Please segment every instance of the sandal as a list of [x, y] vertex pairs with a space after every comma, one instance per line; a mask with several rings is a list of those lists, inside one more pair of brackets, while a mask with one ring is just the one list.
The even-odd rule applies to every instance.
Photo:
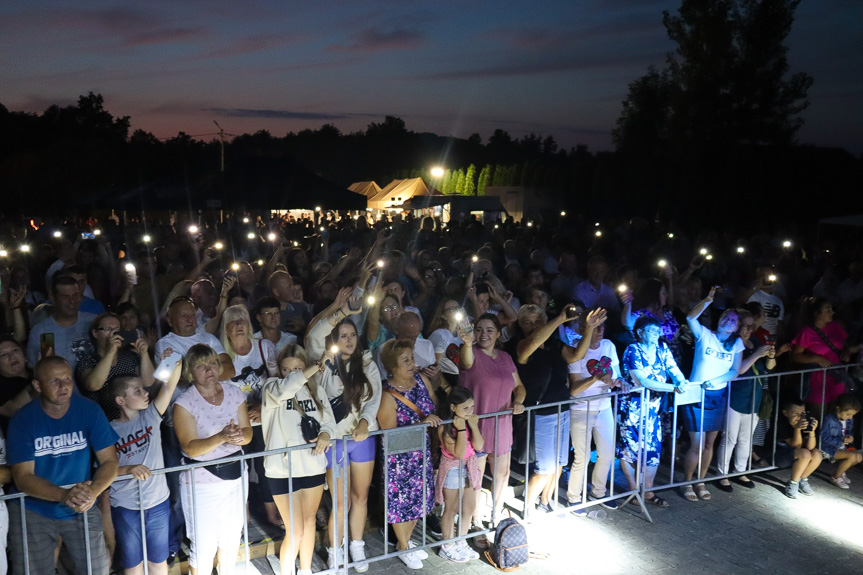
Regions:
[[669, 507], [669, 503], [661, 497], [654, 495], [654, 497], [644, 500], [650, 504], [661, 508], [665, 508]]
[[701, 484], [696, 484], [702, 487], [697, 491], [698, 495], [698, 498], [705, 501], [709, 501], [712, 497], [710, 493], [706, 488], [703, 483]]
[[698, 502], [698, 497], [695, 493], [692, 486], [690, 485], [683, 488], [682, 492], [682, 496], [688, 501], [693, 502]]

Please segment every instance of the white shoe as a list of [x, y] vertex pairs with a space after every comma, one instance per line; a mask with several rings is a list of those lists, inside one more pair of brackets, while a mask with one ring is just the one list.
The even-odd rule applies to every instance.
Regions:
[[845, 482], [847, 484], [850, 486], [851, 484], [851, 480], [848, 478], [846, 473], [843, 473], [841, 477]]
[[399, 556], [399, 558], [408, 568], [416, 570], [423, 568], [423, 564], [416, 552], [409, 552]]
[[343, 549], [342, 547], [334, 548], [330, 546], [327, 550], [328, 554], [328, 567], [331, 569], [335, 568], [340, 567], [344, 564]]
[[[420, 549], [413, 551], [419, 560], [425, 560], [429, 557], [427, 551]], [[418, 546], [411, 540], [408, 546], [409, 549], [413, 549]]]
[[349, 548], [351, 560], [357, 564], [353, 568], [359, 573], [364, 573], [369, 570], [369, 565], [366, 561], [365, 563], [366, 557], [364, 550], [365, 543], [362, 540], [358, 541], [351, 540]]
[[466, 540], [460, 540], [454, 544], [458, 546], [461, 551], [468, 560], [478, 560], [480, 557], [479, 553], [469, 546]]
[[841, 478], [835, 478], [831, 476], [830, 478], [830, 482], [841, 489], [846, 489], [844, 490], [850, 489], [850, 487], [847, 482], [840, 477]]
[[296, 575], [312, 575], [312, 573], [311, 569], [307, 570], [303, 570], [301, 569], [296, 571]]

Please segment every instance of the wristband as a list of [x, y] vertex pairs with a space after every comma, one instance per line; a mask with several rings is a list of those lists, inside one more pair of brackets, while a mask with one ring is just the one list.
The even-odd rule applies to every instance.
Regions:
[[464, 432], [466, 428], [462, 428], [460, 429], [453, 426], [454, 430], [455, 428], [457, 432]]

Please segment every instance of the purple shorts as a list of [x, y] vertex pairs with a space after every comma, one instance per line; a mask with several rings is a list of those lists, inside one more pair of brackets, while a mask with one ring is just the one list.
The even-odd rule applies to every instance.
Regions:
[[[347, 445], [347, 456], [348, 462], [354, 462], [361, 463], [375, 460], [376, 438], [372, 436], [363, 441], [359, 442], [352, 440], [348, 440]], [[343, 440], [337, 440], [327, 453], [328, 469], [332, 469], [333, 455], [334, 453], [337, 463], [341, 464], [344, 458], [343, 449]]]

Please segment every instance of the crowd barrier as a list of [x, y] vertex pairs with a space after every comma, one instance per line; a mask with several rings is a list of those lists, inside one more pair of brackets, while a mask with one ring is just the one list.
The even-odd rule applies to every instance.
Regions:
[[[616, 489], [614, 460], [617, 454], [613, 454], [607, 497], [588, 499], [588, 481], [591, 434], [590, 426], [585, 428], [586, 458], [583, 468], [581, 502], [575, 505], [559, 506], [553, 513], [561, 515], [614, 500], [623, 500], [624, 505], [633, 499], [637, 500], [643, 517], [652, 522], [644, 497], [646, 491], [644, 481], [645, 452], [643, 448], [647, 405], [651, 392], [642, 387], [629, 392], [614, 391], [603, 394], [529, 407], [524, 411], [531, 418], [535, 411], [552, 407], [556, 408], [558, 426], [564, 411], [574, 404], [587, 404], [586, 415], [589, 420], [594, 404], [605, 399], [611, 399], [614, 419], [612, 449], [615, 449], [619, 432], [620, 397], [634, 394], [641, 399], [641, 409], [635, 471], [636, 487], [622, 491]], [[761, 385], [761, 380], [775, 381], [776, 399], [772, 417], [773, 447], [770, 467], [752, 469], [750, 452], [747, 470], [740, 472], [727, 472], [689, 481], [675, 481], [676, 445], [672, 435], [672, 455], [668, 483], [655, 483], [650, 492], [743, 475], [775, 470], [776, 429], [784, 392], [780, 380], [799, 375], [800, 380], [798, 396], [803, 396], [806, 375], [818, 372], [825, 374], [832, 370], [840, 369], [847, 370], [850, 366], [833, 367], [793, 371], [741, 378], [736, 381], [752, 380], [752, 385]], [[425, 447], [429, 425], [421, 424], [387, 430], [379, 430], [369, 435], [381, 437], [380, 446], [383, 457], [383, 474], [384, 486], [389, 482], [387, 456], [422, 449], [424, 467], [427, 463]], [[492, 507], [490, 528], [459, 536], [456, 528], [453, 538], [444, 540], [430, 539], [425, 516], [418, 523], [421, 532], [419, 544], [414, 549], [390, 552], [388, 530], [384, 528], [384, 553], [368, 557], [366, 562], [373, 563], [392, 558], [419, 549], [433, 549], [445, 543], [491, 534], [499, 519], [496, 514], [498, 500], [492, 487]], [[27, 575], [31, 574], [28, 558], [28, 543], [26, 535], [26, 496], [20, 493], [0, 496], [2, 502], [14, 500], [20, 502], [24, 555], [24, 570]], [[245, 461], [270, 455], [284, 454], [293, 451], [313, 448], [313, 443], [261, 452], [244, 454], [217, 460], [222, 463], [240, 460]], [[319, 573], [346, 573], [356, 564], [350, 561], [348, 538], [343, 536], [345, 564]], [[250, 565], [250, 550], [248, 516], [244, 513], [242, 541], [247, 573]], [[207, 466], [197, 462], [168, 468], [152, 470], [153, 475], [181, 472]], [[481, 415], [482, 419], [495, 418], [495, 431], [494, 452], [497, 452], [498, 428], [501, 417], [513, 417], [510, 410]], [[526, 500], [527, 485], [530, 475], [529, 456], [525, 465], [525, 494], [522, 511], [523, 516], [533, 509], [534, 502]], [[87, 555], [88, 575], [92, 575], [87, 513], [82, 515]], [[345, 457], [342, 463], [333, 467], [335, 477], [344, 477], [348, 470], [349, 462]], [[242, 465], [243, 502], [248, 498], [248, 465]], [[348, 533], [348, 514], [344, 512], [341, 530], [336, 529], [336, 541], [342, 533]], [[144, 512], [140, 516], [143, 537], [142, 548], [145, 558], [147, 547]], [[424, 499], [432, 485], [428, 485], [425, 472], [421, 477]], [[559, 481], [555, 481], [551, 501], [559, 502]], [[342, 481], [343, 501], [349, 501], [348, 482]], [[285, 537], [295, 546], [293, 530], [286, 526]], [[555, 456], [562, 449], [559, 430], [556, 434]], [[289, 476], [289, 491], [293, 492], [291, 460], [288, 456]], [[531, 425], [526, 425], [525, 445], [530, 446]], [[338, 498], [332, 497], [333, 513], [339, 517]], [[196, 489], [193, 481], [191, 485], [192, 505], [196, 507]], [[332, 442], [341, 441], [345, 453], [350, 435]], [[385, 514], [389, 503], [387, 490], [383, 489]], [[462, 509], [464, 486], [459, 491], [459, 510]], [[824, 420], [823, 394], [819, 422]], [[493, 486], [496, 478], [496, 468], [489, 478]], [[677, 412], [675, 408], [673, 430], [677, 430]], [[699, 476], [703, 441], [699, 446]], [[134, 479], [130, 474], [116, 480]], [[143, 565], [145, 574], [149, 572], [146, 560]], [[138, 482], [139, 499], [143, 482]], [[757, 411], [753, 395], [753, 411]], [[289, 511], [293, 515], [293, 501]]]

